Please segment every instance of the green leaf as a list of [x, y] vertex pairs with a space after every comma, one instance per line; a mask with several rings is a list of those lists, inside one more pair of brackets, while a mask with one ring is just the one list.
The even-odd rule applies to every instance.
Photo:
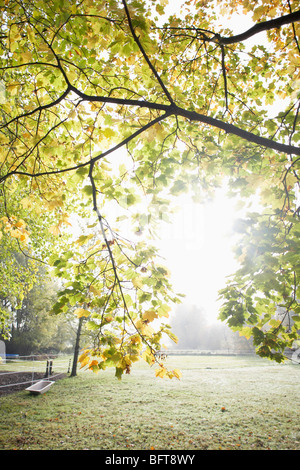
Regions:
[[122, 377], [124, 370], [122, 368], [118, 367], [116, 367], [115, 371], [115, 375], [118, 380], [121, 380], [122, 378]]

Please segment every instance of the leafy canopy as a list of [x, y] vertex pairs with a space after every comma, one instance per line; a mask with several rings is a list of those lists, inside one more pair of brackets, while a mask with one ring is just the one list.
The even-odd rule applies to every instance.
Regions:
[[[33, 213], [43, 214], [46, 228], [58, 241], [53, 248], [47, 240], [44, 244], [44, 259], [64, 283], [59, 299], [53, 309], [58, 314], [73, 306], [77, 316], [87, 318], [88, 326], [95, 333], [93, 346], [82, 354], [80, 361], [95, 371], [114, 364], [119, 379], [141, 355], [151, 364], [159, 361], [158, 376], [179, 377], [178, 371], [167, 371], [156, 357], [165, 333], [176, 341], [169, 326], [160, 320], [168, 317], [172, 304], [181, 298], [173, 293], [166, 268], [160, 265], [158, 253], [145, 237], [129, 242], [122, 234], [122, 225], [129, 217], [137, 234], [153, 233], [158, 222], [168, 214], [172, 197], [191, 190], [194, 198], [204, 202], [226, 178], [233, 193], [237, 193], [247, 202], [251, 195], [258, 194], [264, 212], [251, 214], [243, 224], [241, 247], [238, 252], [241, 267], [221, 293], [224, 303], [220, 316], [232, 327], [253, 338], [261, 355], [282, 360], [285, 348], [296, 340], [299, 327], [299, 228], [298, 185], [299, 149], [300, 17], [297, 1], [207, 0], [188, 0], [170, 16], [164, 16], [167, 1], [85, 0], [78, 2], [66, 0], [7, 0], [1, 6], [0, 57], [1, 103], [0, 126], [1, 138], [0, 169], [1, 195], [5, 202], [18, 193], [21, 207], [29, 212], [27, 216], [3, 203], [2, 238], [16, 237], [28, 255], [35, 255], [37, 247], [29, 231]], [[224, 24], [224, 18], [236, 13], [252, 17], [254, 27], [234, 35]], [[66, 240], [64, 235], [74, 213], [92, 220], [75, 241]], [[113, 227], [109, 217], [113, 203], [120, 207], [120, 216]], [[271, 106], [280, 102], [283, 110], [276, 112]], [[247, 41], [258, 37], [257, 43], [249, 48]], [[122, 164], [117, 164], [121, 148]], [[264, 32], [265, 43], [258, 34]]]

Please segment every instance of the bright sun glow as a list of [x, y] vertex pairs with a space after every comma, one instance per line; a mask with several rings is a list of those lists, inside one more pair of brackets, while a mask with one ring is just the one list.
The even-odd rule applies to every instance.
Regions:
[[237, 262], [232, 251], [236, 238], [233, 228], [234, 221], [240, 216], [235, 208], [236, 201], [227, 197], [223, 188], [216, 192], [215, 200], [202, 205], [193, 203], [186, 197], [182, 197], [180, 201], [181, 210], [177, 213], [172, 224], [164, 227], [161, 240], [158, 244], [166, 263], [172, 274], [172, 279], [175, 291], [187, 295], [183, 302], [187, 305], [194, 305], [204, 309], [210, 321], [216, 321], [218, 314], [218, 290], [225, 286], [226, 276], [233, 274], [237, 266]]

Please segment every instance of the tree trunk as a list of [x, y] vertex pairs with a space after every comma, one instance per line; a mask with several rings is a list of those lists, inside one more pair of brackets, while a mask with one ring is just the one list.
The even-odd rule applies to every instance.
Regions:
[[71, 373], [70, 377], [75, 377], [77, 374], [77, 367], [79, 351], [80, 343], [80, 338], [82, 325], [83, 321], [83, 317], [80, 317], [79, 320], [78, 326], [74, 351], [73, 362]]

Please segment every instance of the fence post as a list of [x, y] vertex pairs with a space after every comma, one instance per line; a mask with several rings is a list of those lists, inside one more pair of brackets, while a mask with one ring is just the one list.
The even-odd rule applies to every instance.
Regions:
[[32, 384], [34, 381], [34, 356], [32, 356]]
[[47, 359], [46, 368], [45, 378], [48, 378], [49, 374], [49, 362]]

